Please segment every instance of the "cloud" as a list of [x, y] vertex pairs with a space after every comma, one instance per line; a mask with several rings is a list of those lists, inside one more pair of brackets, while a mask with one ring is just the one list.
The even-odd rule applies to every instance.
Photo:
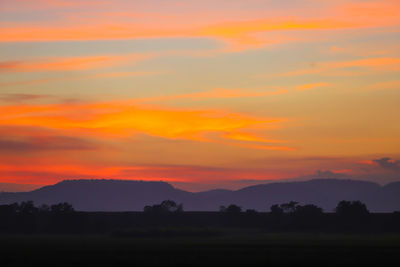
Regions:
[[117, 65], [125, 62], [143, 60], [152, 56], [148, 54], [127, 54], [125, 55], [107, 55], [79, 57], [67, 57], [45, 58], [39, 59], [35, 61], [6, 61], [0, 62], [0, 71], [15, 72], [31, 72], [54, 71], [77, 71], [91, 69], [108, 67]]
[[387, 0], [385, 1], [364, 1], [349, 3], [344, 4], [338, 7], [339, 12], [347, 16], [351, 17], [355, 19], [360, 18], [365, 18], [371, 21], [377, 20], [386, 21], [386, 23], [391, 23], [389, 22], [395, 23], [399, 21], [398, 15], [399, 7], [397, 0]]
[[136, 100], [139, 102], [145, 102], [164, 101], [168, 101], [186, 99], [195, 100], [193, 101], [208, 99], [218, 99], [241, 98], [262, 97], [269, 96], [278, 95], [287, 93], [287, 90], [269, 91], [256, 91], [241, 89], [234, 89], [216, 88], [212, 90], [195, 93], [181, 94], [165, 96], [154, 97], [140, 98]]
[[285, 146], [272, 146], [268, 145], [250, 144], [231, 144], [231, 145], [240, 147], [253, 149], [268, 150], [288, 151], [295, 151], [296, 149], [297, 148]]
[[352, 60], [342, 61], [321, 62], [313, 64], [315, 66], [311, 68], [300, 69], [295, 71], [281, 73], [277, 75], [282, 77], [293, 76], [307, 75], [314, 74], [318, 74], [322, 73], [328, 75], [346, 75], [346, 74], [351, 76], [359, 74], [364, 74], [367, 72], [358, 72], [360, 73], [352, 72], [349, 73], [347, 69], [345, 73], [338, 72], [334, 72], [341, 69], [355, 68], [360, 69], [379, 71], [400, 71], [400, 58], [384, 57], [377, 57], [373, 58], [368, 58]]
[[0, 86], [7, 87], [14, 86], [29, 85], [33, 85], [47, 83], [67, 81], [71, 80], [94, 79], [108, 78], [123, 77], [133, 77], [147, 75], [155, 75], [161, 72], [151, 72], [139, 71], [137, 72], [107, 72], [94, 74], [84, 75], [65, 75], [56, 77], [36, 79], [32, 80], [18, 81], [0, 83]]
[[314, 88], [321, 87], [325, 87], [331, 85], [327, 83], [309, 83], [311, 84], [307, 84], [301, 85], [296, 87], [297, 90], [301, 91], [310, 90]]
[[369, 88], [379, 90], [385, 90], [396, 89], [400, 89], [400, 80], [390, 80], [392, 81], [381, 82], [370, 85]]
[[[250, 133], [246, 129], [265, 130], [272, 127], [281, 127], [281, 123], [288, 120], [284, 118], [272, 118], [260, 117], [214, 109], [185, 109], [169, 108], [161, 106], [147, 105], [138, 105], [134, 99], [123, 101], [92, 103], [68, 103], [48, 105], [13, 105], [0, 107], [0, 112], [5, 115], [0, 118], [0, 126], [39, 127], [61, 131], [67, 131], [76, 136], [104, 137], [125, 137], [142, 134], [170, 139], [210, 142], [232, 145], [232, 141], [237, 141], [237, 145], [248, 148], [282, 150], [287, 151], [291, 148], [276, 145], [272, 147], [258, 144], [254, 146], [246, 146], [240, 143], [263, 142], [270, 142], [267, 137], [259, 136], [252, 140], [248, 139]], [[247, 136], [247, 138], [231, 138], [238, 135]]]
[[231, 132], [233, 133], [229, 133], [222, 135], [226, 138], [234, 140], [249, 141], [254, 142], [273, 143], [281, 143], [286, 142], [282, 140], [268, 139], [259, 137], [253, 134], [236, 132]]
[[296, 30], [301, 31], [331, 30], [344, 29], [353, 29], [366, 26], [361, 22], [347, 21], [340, 19], [308, 19], [297, 17], [290, 18], [284, 17], [271, 18], [266, 18], [241, 20], [225, 22], [203, 22], [200, 26], [197, 22], [191, 23], [189, 19], [187, 23], [178, 25], [170, 25], [164, 21], [157, 25], [145, 23], [123, 22], [103, 22], [98, 18], [93, 21], [78, 24], [75, 22], [64, 23], [53, 25], [38, 25], [34, 26], [15, 24], [6, 25], [0, 29], [0, 42], [31, 42], [44, 41], [48, 42], [57, 41], [91, 41], [114, 40], [175, 38], [211, 38], [222, 42], [225, 46], [222, 52], [240, 52], [249, 49], [261, 48], [266, 46], [300, 41], [305, 42], [304, 38], [294, 36], [288, 32]]
[[400, 171], [400, 161], [396, 160], [392, 160], [391, 158], [385, 157], [386, 158], [374, 159], [373, 162], [377, 164], [381, 167], [381, 168], [394, 171]]
[[28, 101], [36, 100], [46, 98], [52, 97], [48, 95], [30, 94], [0, 94], [0, 101], [6, 102], [8, 103], [12, 103]]
[[0, 151], [20, 153], [21, 152], [38, 152], [56, 150], [93, 150], [98, 148], [94, 143], [81, 139], [72, 137], [60, 136], [36, 136], [21, 140], [5, 139], [4, 138], [0, 139]]
[[5, 0], [3, 8], [4, 8], [4, 11], [11, 12], [15, 12], [34, 11], [40, 11], [59, 10], [67, 8], [71, 8], [84, 7], [93, 8], [97, 6], [104, 5], [110, 1], [94, 0], [82, 0], [78, 1], [64, 0], [36, 0], [33, 2], [29, 0], [7, 1]]
[[331, 30], [368, 27], [372, 25], [365, 24], [365, 20], [354, 20], [350, 21], [342, 18], [330, 18], [270, 17], [250, 20], [240, 20], [225, 22], [220, 22], [210, 23], [204, 22], [200, 25], [188, 22], [186, 25], [173, 25], [166, 23], [164, 25], [138, 24], [130, 22], [126, 23], [111, 22], [105, 22], [98, 18], [86, 24], [81, 24], [71, 23], [68, 25], [51, 25], [31, 26], [21, 27], [16, 25], [4, 26], [0, 31], [0, 42], [31, 41], [100, 40], [110, 40], [144, 38], [190, 37], [211, 37], [226, 40], [233, 40], [240, 43], [254, 43], [255, 39], [245, 40], [256, 33], [263, 32], [302, 30]]
[[[370, 1], [366, 2], [352, 1], [327, 1], [313, 2], [312, 6], [294, 4], [289, 6], [271, 1], [247, 1], [245, 6], [235, 1], [203, 1], [199, 2], [163, 1], [151, 1], [146, 4], [134, 1], [75, 1], [41, 1], [33, 3], [29, 1], [6, 1], [3, 8], [11, 13], [13, 18], [3, 24], [0, 30], [0, 42], [65, 41], [109, 40], [171, 38], [213, 38], [226, 44], [225, 51], [238, 52], [248, 49], [258, 48], [273, 44], [303, 41], [311, 37], [293, 38], [293, 32], [334, 31], [351, 29], [355, 30], [382, 27], [389, 27], [399, 25], [398, 11], [400, 6], [394, 1]], [[26, 13], [38, 12], [46, 18], [42, 21], [37, 19], [32, 23], [20, 20]], [[46, 15], [56, 13], [56, 18]]]

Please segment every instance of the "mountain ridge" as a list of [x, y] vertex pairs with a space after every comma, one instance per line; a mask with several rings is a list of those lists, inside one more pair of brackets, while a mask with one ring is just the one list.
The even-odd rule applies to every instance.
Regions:
[[388, 212], [400, 210], [400, 182], [393, 182], [382, 186], [374, 182], [346, 179], [313, 179], [306, 181], [291, 181], [254, 185], [235, 190], [218, 189], [199, 192], [190, 192], [179, 189], [166, 182], [160, 181], [125, 180], [101, 179], [87, 179], [65, 180], [53, 185], [49, 185], [29, 192], [5, 193], [0, 193], [0, 203], [5, 204], [30, 200], [38, 204], [52, 204], [60, 202], [70, 202], [77, 210], [88, 211], [141, 211], [145, 205], [155, 204], [167, 199], [173, 200], [184, 205], [184, 209], [190, 211], [217, 211], [221, 205], [237, 204], [245, 209], [255, 209], [261, 211], [267, 211], [271, 205], [294, 201], [304, 204], [314, 204], [320, 206], [327, 212], [332, 211], [340, 200], [359, 200], [365, 202], [372, 212]]

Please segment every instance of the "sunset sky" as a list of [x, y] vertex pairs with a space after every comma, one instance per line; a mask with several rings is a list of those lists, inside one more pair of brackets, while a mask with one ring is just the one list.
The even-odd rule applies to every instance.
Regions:
[[400, 0], [205, 0], [193, 1], [171, 0], [0, 0], [0, 183], [46, 185], [66, 179], [132, 179], [166, 181], [179, 188], [195, 191], [217, 188], [235, 188], [276, 180], [337, 177], [368, 180], [383, 184], [400, 179]]

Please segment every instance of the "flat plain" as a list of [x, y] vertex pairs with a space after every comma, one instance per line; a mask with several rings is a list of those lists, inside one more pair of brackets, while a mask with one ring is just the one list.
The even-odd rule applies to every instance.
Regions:
[[345, 234], [264, 233], [255, 231], [249, 232], [231, 230], [220, 235], [189, 236], [179, 237], [144, 237], [105, 235], [0, 235], [0, 250], [1, 266], [121, 266], [141, 264], [207, 265], [211, 264], [226, 265], [240, 265], [261, 264], [271, 266], [363, 266], [395, 266], [399, 263], [400, 247], [400, 234], [363, 234], [359, 235]]

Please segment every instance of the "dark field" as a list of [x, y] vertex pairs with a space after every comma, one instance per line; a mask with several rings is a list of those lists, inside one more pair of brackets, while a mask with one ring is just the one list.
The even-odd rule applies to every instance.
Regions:
[[[142, 212], [76, 212], [71, 209], [40, 210], [28, 203], [17, 205], [4, 205], [0, 214], [0, 266], [131, 266], [148, 264], [169, 265], [237, 265], [246, 266], [252, 264], [271, 266], [386, 266], [390, 265], [398, 266], [400, 253], [400, 212], [376, 214], [366, 212], [360, 213], [324, 213], [315, 208], [311, 209], [300, 208], [288, 213], [272, 211], [268, 213], [251, 211], [191, 212], [162, 210], [158, 211], [153, 210]], [[67, 207], [65, 203], [58, 207]]]
[[[169, 237], [137, 237], [118, 235], [78, 236], [68, 235], [6, 235], [0, 236], [0, 252], [1, 266], [107, 266], [145, 264], [158, 264], [162, 265], [171, 264], [197, 265], [222, 264], [239, 264], [243, 266], [247, 264], [258, 264], [280, 266], [284, 265], [305, 266], [339, 266], [343, 265], [360, 266], [366, 265], [381, 266], [398, 266], [400, 254], [400, 234], [355, 235], [329, 234], [264, 233], [257, 230], [217, 230], [192, 229], [183, 231], [187, 236], [189, 232], [211, 233], [203, 236]], [[157, 230], [165, 233], [171, 230], [161, 230]]]

